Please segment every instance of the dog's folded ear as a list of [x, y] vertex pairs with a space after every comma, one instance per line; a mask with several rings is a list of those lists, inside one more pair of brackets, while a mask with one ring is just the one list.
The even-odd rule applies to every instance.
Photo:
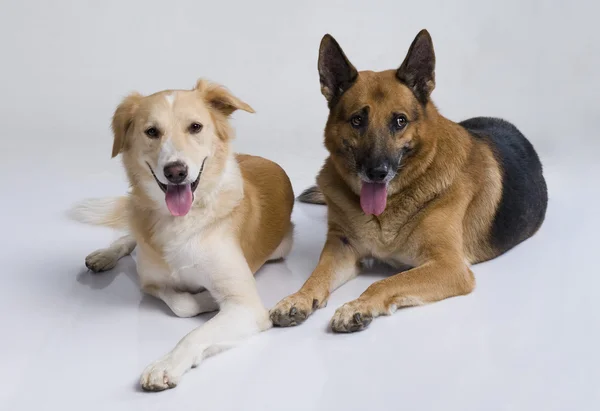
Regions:
[[227, 116], [231, 115], [235, 111], [239, 109], [251, 113], [255, 113], [254, 109], [249, 105], [232, 94], [225, 87], [215, 84], [201, 78], [197, 83], [195, 89], [202, 93], [203, 97], [207, 104], [216, 110]]
[[121, 103], [117, 108], [113, 116], [112, 123], [112, 129], [114, 137], [112, 152], [112, 156], [113, 158], [123, 151], [126, 143], [126, 137], [132, 124], [135, 113], [143, 96], [138, 93], [132, 93], [123, 99]]
[[435, 57], [432, 39], [427, 30], [421, 30], [417, 35], [410, 47], [405, 59], [397, 71], [397, 78], [411, 89], [419, 101], [423, 104], [427, 103], [429, 97], [435, 86]]
[[356, 68], [352, 65], [335, 39], [331, 35], [327, 34], [322, 38], [320, 45], [318, 61], [318, 68], [322, 93], [329, 103], [330, 108], [334, 101], [340, 97], [346, 90], [350, 88], [355, 81], [358, 75]]

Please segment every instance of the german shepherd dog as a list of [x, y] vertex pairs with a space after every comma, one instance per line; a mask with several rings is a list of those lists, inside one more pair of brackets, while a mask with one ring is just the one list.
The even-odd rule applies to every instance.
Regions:
[[415, 38], [399, 69], [379, 72], [365, 71], [357, 72], [333, 37], [325, 34], [320, 46], [318, 65], [322, 93], [327, 100], [330, 112], [325, 129], [325, 146], [330, 154], [317, 178], [317, 186], [308, 189], [299, 197], [299, 201], [328, 205], [328, 234], [317, 267], [298, 292], [282, 300], [271, 311], [270, 316], [276, 326], [300, 325], [314, 310], [325, 306], [331, 292], [357, 275], [364, 259], [373, 258], [394, 265], [403, 264], [414, 268], [372, 284], [359, 298], [340, 307], [331, 319], [331, 328], [337, 332], [353, 332], [365, 329], [376, 316], [393, 314], [399, 307], [416, 306], [470, 293], [475, 288], [475, 278], [468, 265], [493, 259], [534, 235], [544, 221], [547, 205], [547, 190], [540, 161], [532, 145], [514, 125], [500, 118], [479, 117], [456, 123], [444, 118], [429, 97], [435, 86], [435, 57], [431, 36], [424, 29]]

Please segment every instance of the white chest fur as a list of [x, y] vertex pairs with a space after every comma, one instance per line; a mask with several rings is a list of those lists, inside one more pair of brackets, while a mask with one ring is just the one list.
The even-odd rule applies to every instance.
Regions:
[[[173, 288], [192, 292], [202, 287], [209, 289], [214, 277], [219, 271], [218, 267], [223, 263], [220, 259], [231, 258], [232, 253], [240, 253], [238, 241], [234, 238], [235, 232], [232, 226], [231, 214], [243, 198], [243, 181], [236, 162], [233, 158], [228, 161], [221, 180], [213, 193], [202, 193], [202, 207], [193, 209], [186, 217], [174, 217], [168, 214], [163, 203], [157, 213], [157, 218], [153, 226], [152, 243], [158, 247], [161, 257], [168, 266], [168, 271], [152, 263], [141, 246], [138, 252], [138, 271], [142, 284], [163, 285]], [[201, 183], [199, 190], [203, 189]]]
[[164, 245], [164, 257], [171, 270], [171, 279], [178, 283], [180, 287], [195, 289], [200, 287], [211, 288], [212, 277], [218, 270], [219, 258], [222, 258], [222, 249], [225, 245], [230, 243], [231, 231], [229, 221], [223, 221], [216, 226], [209, 226], [199, 231], [192, 233], [181, 232], [168, 237], [170, 241]]

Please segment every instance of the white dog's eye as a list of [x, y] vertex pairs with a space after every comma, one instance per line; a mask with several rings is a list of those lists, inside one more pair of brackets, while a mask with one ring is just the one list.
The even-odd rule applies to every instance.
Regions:
[[155, 127], [151, 127], [147, 129], [146, 128], [145, 133], [146, 135], [151, 138], [158, 138], [159, 136], [159, 132], [157, 128]]
[[189, 127], [189, 131], [191, 134], [195, 134], [199, 133], [202, 129], [203, 128], [202, 124], [194, 122]]

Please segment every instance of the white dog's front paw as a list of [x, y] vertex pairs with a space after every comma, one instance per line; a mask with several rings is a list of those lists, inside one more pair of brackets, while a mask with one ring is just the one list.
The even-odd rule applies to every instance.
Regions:
[[171, 357], [171, 355], [167, 355], [162, 359], [155, 362], [146, 368], [142, 374], [140, 381], [140, 383], [143, 389], [149, 391], [161, 391], [166, 389], [173, 388], [178, 385], [185, 370], [181, 370], [174, 362]]
[[109, 249], [102, 249], [97, 251], [93, 252], [87, 256], [85, 260], [85, 264], [87, 268], [94, 272], [100, 272], [109, 270], [113, 268], [117, 265], [118, 260], [118, 256], [113, 250]]

